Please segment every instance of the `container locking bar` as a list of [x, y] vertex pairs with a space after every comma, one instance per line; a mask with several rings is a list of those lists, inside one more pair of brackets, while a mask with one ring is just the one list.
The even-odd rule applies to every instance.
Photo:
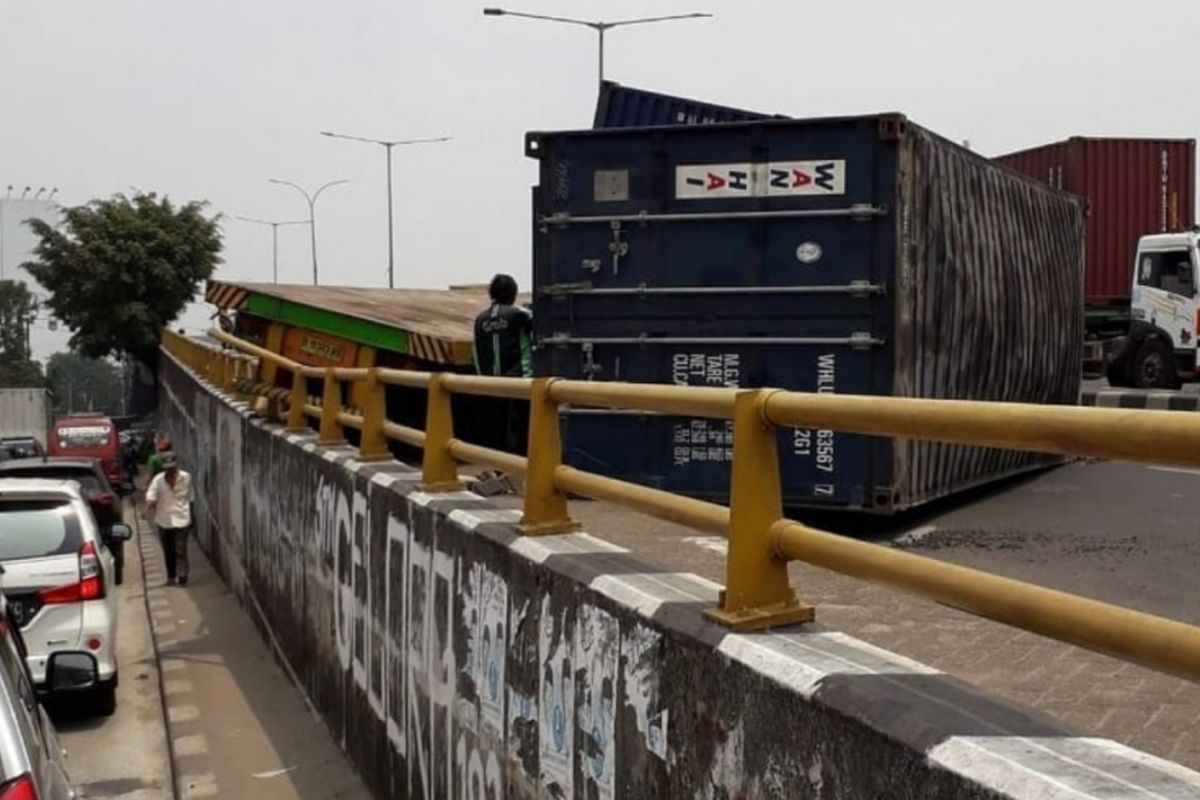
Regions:
[[562, 226], [572, 224], [595, 224], [667, 222], [681, 222], [727, 220], [849, 217], [859, 219], [885, 216], [889, 213], [887, 207], [867, 204], [856, 204], [846, 208], [776, 210], [733, 212], [664, 213], [641, 212], [634, 214], [577, 216], [564, 212], [539, 216], [538, 221], [543, 230], [549, 225]]
[[866, 332], [856, 332], [847, 337], [682, 337], [640, 335], [631, 337], [576, 337], [563, 333], [557, 333], [541, 340], [540, 344], [548, 346], [563, 346], [577, 344], [587, 349], [597, 345], [630, 345], [643, 346], [652, 345], [687, 346], [849, 346], [855, 349], [865, 349], [884, 345], [886, 341]]
[[642, 283], [635, 287], [594, 287], [589, 283], [567, 283], [544, 286], [538, 290], [541, 295], [550, 297], [565, 296], [659, 296], [740, 295], [842, 295], [861, 296], [886, 294], [886, 285], [857, 280], [845, 285], [783, 286], [712, 286], [652, 287]]

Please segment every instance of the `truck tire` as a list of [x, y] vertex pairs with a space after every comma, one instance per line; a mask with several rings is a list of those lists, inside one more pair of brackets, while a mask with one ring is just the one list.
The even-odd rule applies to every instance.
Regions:
[[1174, 353], [1171, 347], [1158, 336], [1147, 337], [1138, 349], [1134, 360], [1133, 371], [1136, 386], [1140, 388], [1155, 389], [1179, 389], [1180, 383]]

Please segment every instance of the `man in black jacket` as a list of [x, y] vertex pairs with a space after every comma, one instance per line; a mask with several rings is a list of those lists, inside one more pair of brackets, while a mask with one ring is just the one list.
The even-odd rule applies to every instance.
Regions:
[[513, 377], [532, 377], [532, 316], [529, 310], [516, 304], [518, 286], [512, 275], [498, 274], [493, 278], [489, 287], [491, 305], [476, 317], [474, 328], [474, 352], [476, 371], [482, 375]]
[[[482, 375], [505, 377], [532, 377], [532, 315], [528, 309], [517, 305], [518, 285], [512, 275], [498, 274], [493, 278], [489, 287], [490, 306], [476, 317], [474, 325], [474, 358], [477, 372]], [[476, 398], [480, 443], [498, 449], [523, 454], [526, 448], [528, 409], [524, 402], [501, 400], [489, 398]]]

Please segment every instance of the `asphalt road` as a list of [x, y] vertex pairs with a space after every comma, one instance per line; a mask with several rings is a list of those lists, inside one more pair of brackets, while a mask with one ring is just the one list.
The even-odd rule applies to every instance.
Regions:
[[1079, 462], [1018, 483], [959, 507], [942, 509], [888, 538], [913, 551], [1200, 625], [1200, 519], [1196, 503], [1200, 496], [1200, 470], [1106, 462]]

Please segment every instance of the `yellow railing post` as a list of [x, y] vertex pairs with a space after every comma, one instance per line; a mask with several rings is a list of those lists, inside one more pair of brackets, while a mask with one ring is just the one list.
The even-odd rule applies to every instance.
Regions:
[[337, 415], [341, 414], [343, 402], [341, 382], [337, 377], [333, 368], [327, 368], [325, 372], [318, 440], [318, 445], [331, 446], [345, 444], [343, 431]]
[[292, 384], [288, 402], [289, 406], [286, 424], [286, 430], [293, 433], [306, 432], [310, 431], [305, 408], [307, 401], [307, 381], [302, 371], [298, 368], [292, 371]]
[[706, 612], [710, 618], [728, 627], [740, 630], [757, 629], [810, 621], [814, 618], [814, 609], [799, 602], [789, 582], [786, 559], [776, 552], [770, 528], [783, 517], [782, 496], [776, 429], [765, 420], [764, 405], [773, 390], [754, 390], [737, 393], [734, 412], [734, 435], [730, 511], [730, 535], [727, 562], [726, 588], [721, 594], [719, 607]]
[[580, 524], [569, 517], [567, 496], [556, 487], [555, 470], [561, 463], [561, 442], [558, 404], [549, 393], [554, 378], [544, 378], [534, 380], [530, 398], [530, 415], [527, 470], [525, 478], [524, 510], [519, 529], [527, 535], [541, 535], [561, 533], [579, 530]]
[[239, 386], [242, 380], [244, 371], [244, 358], [240, 352], [235, 351], [230, 354], [230, 390], [234, 395], [236, 399], [243, 400], [249, 400], [252, 396], [244, 392]]
[[449, 444], [453, 436], [452, 394], [444, 387], [445, 375], [440, 373], [430, 377], [427, 393], [426, 440], [423, 459], [423, 476], [422, 489], [431, 492], [457, 491], [464, 488], [457, 478], [457, 464], [449, 450]]
[[358, 460], [363, 462], [389, 460], [391, 457], [383, 427], [386, 417], [386, 385], [379, 380], [377, 368], [371, 367], [363, 389], [359, 393], [363, 407], [363, 419]]
[[227, 392], [232, 391], [233, 377], [233, 369], [232, 356], [227, 349], [222, 348], [220, 352], [220, 388]]

